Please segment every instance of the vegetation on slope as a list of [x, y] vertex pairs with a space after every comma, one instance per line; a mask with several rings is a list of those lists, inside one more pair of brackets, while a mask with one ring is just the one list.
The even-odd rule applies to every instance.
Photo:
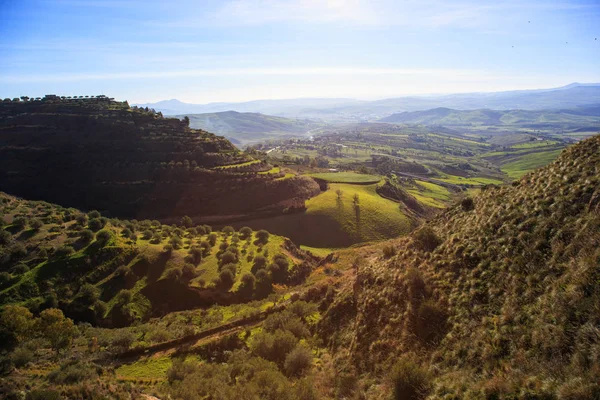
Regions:
[[[104, 97], [81, 99], [48, 97], [38, 100], [0, 102], [0, 190], [31, 199], [39, 199], [87, 210], [96, 209], [108, 215], [129, 218], [179, 218], [187, 214], [204, 223], [218, 217], [252, 214], [280, 213], [284, 208], [302, 208], [304, 200], [319, 192], [318, 187], [310, 178], [292, 176], [284, 180], [285, 173], [259, 174], [274, 167], [265, 163], [247, 166], [252, 158], [238, 150], [226, 139], [204, 131], [188, 128], [189, 120], [167, 119], [152, 110], [131, 107], [125, 102], [117, 102]], [[214, 168], [236, 164], [237, 168]]]
[[385, 398], [389, 393], [400, 399], [449, 398], [485, 399], [497, 398], [597, 399], [600, 395], [600, 323], [598, 309], [600, 302], [600, 137], [594, 137], [565, 150], [556, 162], [524, 177], [509, 187], [488, 186], [472, 199], [468, 198], [438, 216], [410, 236], [380, 246], [378, 258], [365, 249], [348, 251], [345, 257], [357, 273], [353, 285], [340, 292], [320, 323], [321, 335], [335, 352], [340, 371], [348, 371], [355, 379], [355, 390], [367, 398]]

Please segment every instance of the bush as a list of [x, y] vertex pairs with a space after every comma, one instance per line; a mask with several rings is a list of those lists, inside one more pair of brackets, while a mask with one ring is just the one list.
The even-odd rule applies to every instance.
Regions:
[[392, 245], [391, 244], [383, 247], [383, 254], [384, 258], [388, 259], [392, 257], [396, 254], [396, 248]]
[[79, 296], [87, 303], [85, 304], [90, 304], [90, 305], [94, 303], [99, 299], [100, 295], [100, 289], [90, 284], [85, 284], [80, 288], [79, 292]]
[[441, 240], [431, 228], [427, 227], [423, 227], [416, 232], [413, 236], [414, 243], [418, 249], [429, 252], [434, 250], [437, 246], [441, 244]]
[[94, 240], [95, 235], [93, 231], [89, 229], [85, 229], [80, 232], [80, 240], [84, 243], [89, 243], [93, 240]]
[[252, 230], [250, 227], [244, 226], [246, 227], [242, 227], [239, 231], [240, 234], [242, 239], [246, 239], [249, 237], [251, 237], [253, 231]]
[[230, 290], [233, 285], [235, 281], [235, 277], [233, 273], [232, 273], [230, 269], [225, 269], [220, 272], [219, 277], [219, 286], [224, 290]]
[[67, 257], [71, 255], [75, 252], [72, 246], [65, 245], [55, 250], [54, 255], [58, 258], [63, 258]]
[[91, 365], [76, 361], [74, 362], [68, 362], [60, 366], [60, 368], [51, 372], [48, 376], [49, 381], [55, 384], [72, 384], [84, 381], [88, 381], [97, 377], [96, 368]]
[[183, 243], [182, 239], [178, 236], [174, 236], [170, 238], [169, 243], [174, 249], [178, 249], [182, 247]]
[[176, 281], [180, 280], [183, 275], [183, 270], [179, 267], [173, 267], [169, 269], [168, 269], [166, 273], [166, 278], [170, 280]]
[[135, 336], [130, 330], [126, 329], [122, 329], [117, 331], [112, 340], [111, 345], [115, 350], [120, 351], [125, 351], [129, 349], [135, 340]]
[[461, 201], [461, 206], [464, 211], [470, 211], [474, 209], [474, 202], [472, 198], [468, 197]]
[[392, 370], [391, 378], [393, 389], [394, 399], [399, 400], [421, 400], [426, 398], [430, 390], [431, 385], [428, 372], [406, 356], [398, 361]]
[[229, 236], [232, 235], [235, 231], [233, 227], [231, 226], [226, 226], [221, 230], [225, 235]]
[[12, 353], [10, 357], [14, 365], [18, 368], [24, 367], [32, 361], [34, 354], [29, 350], [20, 346], [19, 348], [15, 349], [13, 353]]
[[311, 366], [313, 357], [311, 350], [306, 347], [302, 345], [298, 345], [289, 353], [285, 359], [284, 363], [284, 367], [285, 371], [288, 376], [299, 376]]
[[261, 255], [258, 255], [254, 257], [254, 261], [252, 269], [252, 273], [256, 274], [260, 269], [264, 269], [266, 266], [267, 261], [265, 257]]
[[5, 245], [11, 242], [12, 236], [8, 231], [1, 229], [0, 230], [0, 245]]
[[104, 227], [104, 225], [103, 221], [99, 218], [93, 218], [95, 219], [90, 219], [88, 222], [88, 228], [93, 231], [95, 232], [98, 231]]
[[41, 220], [37, 218], [35, 218], [30, 220], [29, 225], [32, 229], [37, 230], [41, 228], [43, 224]]
[[259, 242], [265, 244], [267, 243], [270, 235], [268, 231], [264, 230], [259, 230], [256, 234], [256, 236]]
[[19, 216], [14, 218], [12, 224], [17, 227], [22, 229], [23, 228], [27, 225], [28, 221], [29, 220], [25, 217], [23, 216]]
[[215, 245], [217, 240], [217, 235], [214, 233], [210, 233], [208, 237], [208, 242], [210, 243], [211, 247]]
[[153, 236], [153, 232], [151, 230], [147, 229], [148, 230], [144, 230], [142, 234], [142, 238], [145, 240], [150, 240]]
[[11, 274], [5, 271], [1, 272], [0, 273], [0, 286], [2, 286], [7, 283], [12, 279]]
[[197, 247], [192, 247], [189, 252], [191, 257], [194, 264], [197, 265], [202, 261], [202, 249]]
[[232, 263], [237, 263], [237, 257], [234, 253], [230, 251], [226, 251], [221, 255], [220, 262], [222, 265]]
[[103, 245], [109, 242], [112, 237], [112, 235], [110, 231], [106, 230], [100, 230], [96, 235], [96, 241]]
[[101, 218], [101, 213], [96, 210], [94, 210], [88, 213], [88, 217], [91, 219], [97, 219]]

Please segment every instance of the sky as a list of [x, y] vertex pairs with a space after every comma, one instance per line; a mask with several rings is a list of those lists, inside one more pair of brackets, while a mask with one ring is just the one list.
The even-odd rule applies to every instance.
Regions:
[[376, 99], [406, 95], [495, 91], [557, 87], [574, 82], [600, 82], [600, 0], [497, 1], [479, 0], [180, 0], [0, 0], [0, 98], [48, 95], [106, 95], [137, 104], [175, 98], [190, 103], [233, 102], [253, 100], [310, 97], [345, 97], [361, 99]]

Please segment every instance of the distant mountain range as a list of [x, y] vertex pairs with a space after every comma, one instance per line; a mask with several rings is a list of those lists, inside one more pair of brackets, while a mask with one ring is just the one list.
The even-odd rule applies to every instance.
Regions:
[[548, 110], [495, 110], [489, 109], [467, 110], [459, 110], [441, 107], [424, 111], [419, 111], [396, 113], [380, 120], [380, 122], [393, 123], [453, 126], [494, 125], [533, 125], [548, 124], [558, 125], [573, 124], [588, 124], [600, 127], [600, 104], [593, 106], [583, 106], [570, 109]]
[[533, 110], [562, 109], [600, 103], [600, 83], [583, 84], [573, 83], [566, 86], [549, 89], [510, 91], [502, 92], [400, 97], [373, 101], [364, 101], [341, 98], [324, 99], [316, 98], [272, 100], [263, 100], [235, 103], [190, 104], [181, 102], [175, 99], [145, 104], [137, 104], [138, 106], [152, 108], [167, 115], [184, 115], [232, 111], [268, 114], [290, 118], [306, 118], [334, 122], [368, 120], [378, 120], [396, 113], [411, 111], [421, 111], [443, 107], [461, 110], [474, 110], [481, 109], [504, 110], [510, 109]]
[[[273, 138], [280, 138], [283, 136], [301, 136], [306, 134], [315, 123], [307, 120], [300, 120], [274, 116], [257, 113], [242, 113], [235, 111], [226, 111], [224, 112], [197, 114], [187, 114], [190, 120], [190, 127], [197, 129], [201, 129], [224, 136], [234, 143], [240, 145], [244, 145]], [[185, 115], [175, 115], [179, 118], [183, 118]]]

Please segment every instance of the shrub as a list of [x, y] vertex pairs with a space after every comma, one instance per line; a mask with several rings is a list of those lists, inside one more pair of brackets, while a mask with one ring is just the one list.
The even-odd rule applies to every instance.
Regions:
[[106, 230], [101, 230], [96, 234], [96, 238], [97, 242], [103, 245], [108, 243], [111, 239], [112, 238], [112, 234], [110, 231]]
[[18, 368], [24, 367], [32, 361], [34, 355], [28, 348], [20, 347], [16, 349], [13, 352], [10, 357], [14, 365]]
[[178, 249], [182, 247], [183, 243], [182, 239], [178, 236], [174, 236], [170, 238], [169, 243], [174, 249]]
[[313, 357], [312, 355], [312, 351], [306, 347], [302, 345], [298, 345], [289, 353], [285, 359], [284, 363], [284, 367], [285, 371], [288, 376], [299, 376], [311, 366]]
[[94, 240], [95, 235], [93, 231], [88, 229], [87, 229], [80, 231], [80, 240], [84, 243], [89, 243], [93, 240]]
[[446, 310], [439, 304], [432, 300], [427, 300], [420, 305], [418, 311], [418, 320], [415, 329], [415, 333], [424, 343], [433, 343], [438, 341], [446, 333], [447, 315]]
[[8, 231], [1, 229], [0, 230], [0, 245], [5, 245], [11, 242], [12, 236]]
[[122, 305], [130, 303], [133, 297], [133, 295], [131, 291], [126, 289], [122, 289], [117, 295], [116, 297], [117, 301], [118, 304]]
[[100, 295], [100, 289], [90, 284], [85, 284], [80, 288], [79, 293], [79, 295], [86, 303], [90, 305], [94, 303], [99, 299]]
[[97, 219], [101, 218], [101, 213], [96, 210], [94, 210], [88, 213], [88, 217], [91, 219]]
[[270, 235], [268, 231], [264, 230], [259, 230], [256, 234], [256, 236], [259, 242], [265, 244], [267, 243]]
[[237, 261], [237, 257], [234, 253], [230, 251], [225, 251], [221, 256], [220, 261], [222, 265], [232, 263], [236, 263]]
[[88, 218], [86, 214], [81, 214], [76, 217], [76, 223], [81, 226], [83, 226], [87, 225]]
[[21, 275], [26, 273], [31, 269], [25, 263], [21, 262], [14, 266], [12, 271], [16, 274], [17, 274]]
[[217, 236], [215, 233], [210, 233], [208, 237], [208, 242], [210, 243], [211, 247], [215, 245], [216, 244]]
[[396, 254], [396, 248], [392, 245], [391, 244], [383, 247], [383, 254], [384, 258], [388, 259], [392, 257]]
[[229, 236], [232, 235], [235, 231], [233, 227], [231, 226], [226, 226], [221, 230], [225, 235]]
[[179, 267], [175, 267], [168, 269], [166, 273], [166, 278], [170, 280], [177, 281], [183, 276], [183, 272], [181, 268]]
[[90, 219], [88, 222], [88, 228], [95, 232], [98, 231], [104, 227], [104, 225], [103, 221], [99, 218], [93, 218], [95, 219]]
[[256, 274], [258, 270], [263, 269], [267, 266], [266, 265], [267, 261], [265, 257], [261, 255], [258, 255], [254, 257], [254, 261], [252, 269], [252, 273]]
[[428, 227], [423, 227], [416, 232], [413, 236], [414, 244], [415, 242], [416, 247], [424, 251], [433, 251], [437, 246], [441, 244], [441, 241], [434, 231]]
[[400, 359], [392, 369], [391, 378], [393, 389], [394, 399], [399, 400], [421, 400], [426, 398], [430, 390], [430, 379], [427, 371], [407, 357]]
[[2, 286], [7, 283], [12, 279], [11, 274], [5, 271], [1, 272], [0, 273], [0, 286]]
[[468, 197], [466, 198], [464, 198], [461, 202], [461, 206], [464, 211], [470, 211], [474, 209], [474, 202], [472, 198]]
[[232, 273], [230, 269], [225, 269], [220, 272], [219, 277], [219, 285], [222, 289], [227, 290], [231, 289], [235, 281], [235, 277], [233, 273]]
[[130, 330], [126, 329], [122, 329], [117, 331], [113, 338], [111, 342], [111, 347], [118, 351], [125, 351], [129, 349], [135, 340], [135, 335]]
[[192, 220], [189, 216], [185, 215], [187, 216], [182, 217], [181, 221], [181, 225], [187, 228], [192, 226], [193, 225], [193, 221]]
[[202, 251], [200, 248], [196, 247], [192, 247], [189, 252], [191, 257], [194, 264], [197, 265], [202, 261]]
[[249, 273], [245, 273], [241, 278], [241, 282], [239, 288], [238, 286], [238, 291], [242, 296], [249, 297], [251, 296], [254, 290], [254, 286], [256, 280], [253, 274]]
[[29, 220], [25, 217], [23, 216], [19, 216], [14, 218], [12, 224], [17, 227], [22, 229], [23, 228], [27, 225], [28, 221]]
[[97, 377], [96, 368], [89, 364], [85, 364], [79, 361], [72, 361], [61, 365], [59, 369], [52, 371], [48, 376], [49, 381], [55, 384], [72, 384], [84, 381], [88, 381]]
[[34, 218], [29, 221], [29, 225], [32, 229], [37, 230], [41, 228], [43, 224], [41, 220], [37, 218]]
[[242, 227], [239, 231], [240, 234], [242, 239], [246, 239], [251, 236], [253, 231], [252, 230], [250, 227], [244, 226], [246, 227]]
[[67, 257], [71, 255], [75, 252], [72, 246], [65, 245], [55, 250], [54, 255], [58, 258], [63, 258]]
[[148, 230], [144, 230], [142, 234], [142, 238], [145, 240], [150, 240], [153, 236], [153, 232], [151, 230], [147, 229]]

